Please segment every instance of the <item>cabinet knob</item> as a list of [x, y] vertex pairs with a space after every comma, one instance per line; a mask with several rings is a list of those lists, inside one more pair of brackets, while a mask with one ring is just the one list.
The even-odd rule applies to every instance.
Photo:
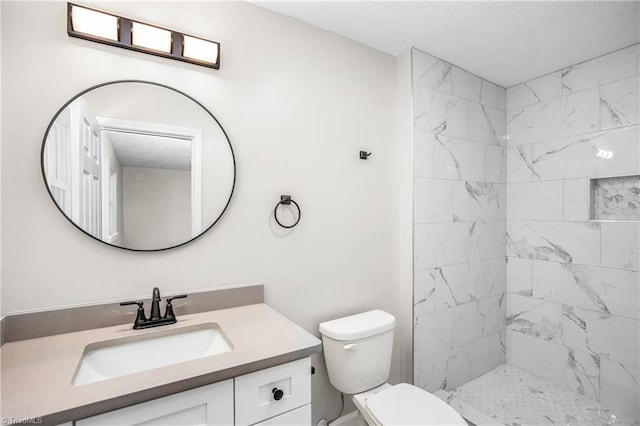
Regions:
[[272, 389], [273, 397], [276, 401], [278, 401], [282, 399], [284, 395], [284, 392], [276, 387]]

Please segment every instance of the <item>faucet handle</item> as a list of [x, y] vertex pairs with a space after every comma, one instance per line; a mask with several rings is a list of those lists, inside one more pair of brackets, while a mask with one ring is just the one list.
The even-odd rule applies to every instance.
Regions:
[[133, 301], [128, 301], [126, 302], [122, 302], [121, 301], [120, 306], [134, 305], [138, 305], [137, 314], [136, 320], [135, 320], [133, 328], [136, 329], [140, 328], [141, 325], [147, 321], [147, 319], [144, 312], [143, 302]]
[[166, 319], [175, 319], [175, 315], [173, 311], [173, 307], [171, 302], [175, 299], [186, 298], [187, 296], [185, 293], [184, 295], [180, 295], [167, 298], [166, 299], [166, 309], [164, 317]]

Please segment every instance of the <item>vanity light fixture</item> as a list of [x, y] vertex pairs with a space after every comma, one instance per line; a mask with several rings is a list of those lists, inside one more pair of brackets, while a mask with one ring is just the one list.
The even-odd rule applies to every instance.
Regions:
[[189, 35], [123, 17], [74, 4], [68, 2], [67, 31], [69, 36], [83, 39], [181, 61], [216, 69], [220, 67], [220, 43]]

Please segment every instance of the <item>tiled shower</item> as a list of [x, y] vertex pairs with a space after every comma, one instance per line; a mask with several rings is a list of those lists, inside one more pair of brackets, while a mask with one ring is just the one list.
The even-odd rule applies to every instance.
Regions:
[[589, 398], [627, 418], [640, 418], [640, 329], [639, 325], [640, 195], [639, 74], [640, 45], [635, 45], [505, 89], [418, 50], [412, 50], [414, 142], [414, 382], [429, 391], [441, 389], [451, 391], [505, 364], [550, 382], [556, 388]]

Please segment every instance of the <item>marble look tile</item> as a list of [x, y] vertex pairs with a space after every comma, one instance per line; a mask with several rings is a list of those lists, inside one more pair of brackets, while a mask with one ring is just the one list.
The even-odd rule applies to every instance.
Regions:
[[[626, 128], [607, 131], [537, 143], [532, 145], [532, 165], [534, 173], [534, 179], [548, 180], [555, 179], [587, 178], [604, 176], [629, 175], [636, 173], [640, 168], [640, 151], [638, 142], [639, 134], [637, 125]], [[611, 156], [607, 159], [597, 154], [602, 151], [611, 152]]]
[[600, 110], [599, 105], [600, 101], [598, 88], [595, 88], [561, 97], [561, 118], [558, 136], [567, 136], [587, 133], [600, 130]]
[[434, 270], [436, 294], [435, 306], [437, 310], [450, 308], [458, 306], [480, 298], [485, 296], [484, 291], [485, 287], [485, 265], [483, 261], [477, 261], [455, 265], [445, 266]]
[[501, 110], [472, 102], [469, 106], [469, 113], [470, 139], [474, 141], [493, 145], [506, 146], [506, 132], [505, 113]]
[[423, 177], [425, 178], [437, 176], [435, 172], [435, 149], [436, 139], [434, 135], [430, 133], [414, 130], [413, 135], [413, 159], [414, 163], [413, 168], [413, 177]]
[[638, 74], [638, 59], [640, 56], [640, 49], [638, 44], [609, 54], [598, 58], [565, 68], [561, 70], [562, 88], [563, 94], [580, 91], [586, 89], [591, 88], [611, 82], [624, 79]]
[[483, 181], [485, 172], [485, 160], [484, 156], [485, 150], [485, 145], [441, 135], [435, 139], [434, 150], [433, 154], [435, 157], [435, 176], [441, 178], [474, 180]]
[[534, 338], [516, 331], [507, 330], [507, 362], [579, 394], [595, 399], [599, 396], [599, 359], [588, 354], [567, 348], [558, 344]]
[[511, 220], [562, 220], [563, 216], [563, 182], [559, 180], [554, 181], [550, 181], [527, 183], [517, 183], [509, 184], [507, 188], [507, 217]]
[[468, 72], [456, 67], [453, 67], [452, 74], [452, 93], [454, 96], [458, 96], [474, 102], [481, 102], [482, 79]]
[[447, 385], [447, 366], [451, 353], [448, 351], [432, 357], [420, 359], [414, 356], [414, 384], [417, 386], [430, 392], [440, 389], [444, 389]]
[[453, 220], [457, 222], [467, 222], [481, 220], [505, 220], [505, 185], [481, 182], [461, 181], [453, 182]]
[[599, 104], [599, 92], [598, 87], [518, 109], [511, 110], [507, 114], [507, 132], [510, 146], [552, 139], [560, 137], [587, 133], [599, 130], [600, 113]]
[[446, 389], [453, 389], [467, 382], [500, 365], [501, 349], [499, 345], [499, 336], [497, 332], [490, 335], [460, 346], [453, 351], [448, 363], [447, 376], [447, 385]]
[[507, 89], [507, 107], [509, 110], [519, 108], [541, 102], [556, 98], [561, 96], [561, 76], [559, 71], [511, 87]]
[[501, 109], [500, 100], [500, 90], [504, 91], [504, 89], [492, 83], [485, 80], [481, 80], [481, 84], [480, 103], [484, 105], [503, 110], [504, 111], [505, 109], [503, 105]]
[[568, 263], [575, 263], [593, 265], [600, 265], [600, 224], [589, 222], [509, 222], [507, 233], [507, 248], [509, 256]]
[[435, 291], [435, 270], [433, 269], [414, 271], [413, 283], [414, 299], [414, 323], [417, 323], [418, 318], [435, 311], [435, 302], [436, 298]]
[[507, 292], [524, 296], [531, 296], [532, 294], [533, 261], [531, 259], [527, 259], [516, 257], [507, 257]]
[[452, 93], [452, 82], [451, 78], [452, 72], [452, 65], [446, 62], [420, 51], [416, 49], [412, 49], [413, 79], [414, 84], [425, 88], [437, 90], [450, 94]]
[[[457, 347], [475, 340], [483, 336], [484, 319], [479, 310], [479, 304], [476, 302], [471, 302], [457, 306], [453, 310], [453, 343], [454, 347]], [[497, 306], [493, 306], [496, 308], [494, 311], [497, 315]]]
[[417, 86], [414, 90], [414, 129], [425, 132], [431, 133], [438, 138], [445, 136], [450, 136], [454, 138], [469, 139], [469, 101], [460, 98]]
[[558, 343], [562, 343], [562, 306], [558, 304], [532, 298], [511, 294], [507, 294], [506, 325], [507, 329], [532, 336], [545, 341], [552, 341]]
[[601, 223], [601, 240], [602, 238], [601, 256], [602, 266], [636, 271], [640, 270], [640, 223], [635, 223], [631, 222], [625, 223], [620, 222], [616, 223]]
[[[485, 162], [484, 166], [485, 170], [485, 176], [484, 181], [494, 183], [506, 183], [506, 167], [507, 165], [505, 153], [505, 149], [502, 147], [488, 145], [484, 145], [485, 151], [484, 158]], [[469, 178], [466, 180], [473, 180], [482, 181], [482, 179], [477, 179]]]
[[485, 287], [479, 294], [479, 299], [486, 296], [501, 295], [506, 292], [507, 280], [507, 257], [499, 257], [501, 258], [491, 259], [485, 261]]
[[419, 360], [433, 357], [449, 350], [452, 349], [453, 338], [452, 333], [453, 309], [447, 309], [422, 316], [418, 321], [414, 328], [414, 357]]
[[452, 222], [453, 218], [452, 207], [453, 194], [452, 193], [453, 181], [419, 178], [414, 178], [414, 223], [431, 223]]
[[590, 179], [586, 178], [579, 179], [563, 180], [563, 219], [566, 221], [586, 221], [590, 219], [590, 205], [589, 201], [590, 191]]
[[631, 125], [639, 123], [639, 81], [638, 76], [608, 84], [600, 87], [600, 117], [602, 129]]
[[532, 182], [534, 174], [538, 177], [533, 168], [532, 161], [532, 144], [525, 144], [506, 148], [507, 166], [507, 182], [511, 183], [524, 182]]
[[469, 404], [455, 397], [446, 391], [439, 390], [433, 393], [433, 394], [447, 403], [459, 413], [469, 423], [474, 425], [493, 426], [504, 426], [504, 424], [498, 421]]
[[638, 370], [640, 361], [639, 344], [639, 321], [610, 315], [595, 311], [565, 305], [563, 311], [563, 344], [569, 347], [598, 356], [604, 356], [613, 361], [619, 362]]
[[600, 312], [634, 319], [638, 319], [639, 302], [640, 292], [638, 284], [640, 280], [640, 274], [636, 271], [628, 271], [617, 269], [542, 261], [534, 261], [533, 270], [533, 297], [563, 304], [570, 306], [575, 306]]
[[563, 267], [564, 263], [547, 261], [533, 260], [532, 263], [533, 281], [532, 286], [532, 297], [545, 300], [551, 302], [559, 302], [561, 299], [561, 294], [562, 288], [567, 280], [566, 269]]
[[465, 222], [437, 224], [415, 224], [414, 229], [414, 269], [418, 270], [445, 265], [452, 265], [474, 261], [501, 257], [505, 257], [505, 222]]
[[612, 361], [603, 357], [600, 366], [600, 400], [604, 403], [627, 414], [628, 415], [640, 419], [640, 371], [620, 363]]
[[497, 108], [503, 111], [507, 111], [507, 100], [506, 89], [498, 86], [498, 103]]
[[453, 223], [451, 224], [418, 224], [414, 225], [414, 268], [417, 270], [447, 265], [469, 262], [468, 249], [470, 227], [470, 223]]

